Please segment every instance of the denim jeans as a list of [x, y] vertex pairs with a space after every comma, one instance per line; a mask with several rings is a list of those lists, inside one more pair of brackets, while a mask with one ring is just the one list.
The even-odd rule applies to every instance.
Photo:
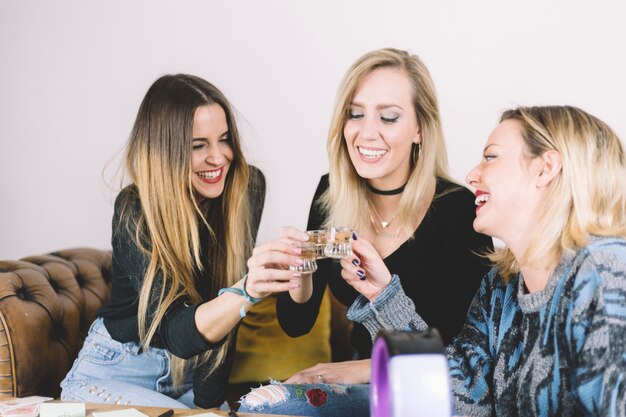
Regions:
[[355, 385], [324, 384], [302, 385], [286, 385], [276, 382], [271, 384], [254, 390], [242, 399], [239, 411], [243, 413], [253, 413], [276, 414], [306, 416], [327, 416], [356, 417], [369, 416], [370, 412], [369, 399], [369, 384]]
[[122, 343], [112, 339], [101, 318], [97, 318], [91, 326], [82, 348], [70, 371], [61, 383], [61, 399], [67, 401], [150, 406], [172, 408], [194, 408], [192, 384], [193, 372], [188, 372], [182, 386], [174, 388], [170, 373], [170, 356], [167, 350], [156, 348], [141, 349], [140, 345], [134, 342]]

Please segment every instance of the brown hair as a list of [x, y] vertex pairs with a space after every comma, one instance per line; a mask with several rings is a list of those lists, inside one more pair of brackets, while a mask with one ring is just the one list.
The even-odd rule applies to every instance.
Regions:
[[[191, 75], [178, 74], [164, 76], [156, 80], [148, 90], [141, 104], [126, 150], [126, 171], [137, 188], [142, 209], [139, 217], [132, 217], [132, 210], [123, 210], [123, 221], [136, 230], [136, 243], [148, 253], [150, 261], [145, 274], [140, 294], [138, 314], [140, 338], [145, 347], [149, 344], [170, 305], [180, 297], [197, 304], [202, 300], [195, 287], [194, 272], [203, 268], [202, 258], [209, 257], [214, 294], [220, 287], [229, 287], [243, 276], [247, 258], [251, 255], [252, 235], [249, 220], [250, 204], [247, 191], [251, 172], [243, 155], [233, 112], [225, 96], [214, 86], [205, 80]], [[209, 204], [197, 199], [192, 185], [191, 158], [194, 114], [198, 106], [218, 104], [225, 112], [234, 157], [228, 170], [223, 194]], [[211, 243], [206, 254], [201, 253], [199, 229], [207, 226], [211, 236]], [[224, 360], [229, 342], [213, 353], [211, 371], [217, 368]], [[175, 360], [175, 380], [180, 383], [186, 364], [183, 360]], [[152, 317], [147, 317], [149, 300], [158, 299], [158, 306]], [[162, 285], [154, 285], [159, 273], [162, 278]], [[150, 242], [147, 247], [141, 242]], [[156, 295], [154, 288], [160, 289]], [[211, 355], [206, 353], [205, 360]]]

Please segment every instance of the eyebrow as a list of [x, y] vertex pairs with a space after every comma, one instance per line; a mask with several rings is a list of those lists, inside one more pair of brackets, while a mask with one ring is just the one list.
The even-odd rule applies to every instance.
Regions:
[[[405, 111], [403, 107], [396, 104], [392, 104], [382, 103], [376, 106], [377, 111], [378, 110], [382, 110], [392, 108], [397, 108], [403, 111]], [[365, 107], [363, 104], [356, 102], [351, 102], [350, 105], [356, 107], [363, 108]]]
[[[198, 137], [196, 138], [192, 138], [192, 141], [200, 141], [200, 140], [204, 141], [208, 140], [207, 138], [203, 137]], [[217, 137], [220, 138], [221, 138], [229, 134], [229, 130], [227, 130], [219, 136]]]
[[483, 149], [483, 153], [487, 151], [490, 147], [496, 146], [496, 147], [500, 145], [493, 143], [488, 145]]

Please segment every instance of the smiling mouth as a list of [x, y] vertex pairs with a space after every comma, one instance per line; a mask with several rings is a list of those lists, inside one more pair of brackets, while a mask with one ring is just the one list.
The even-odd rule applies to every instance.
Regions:
[[200, 179], [203, 182], [211, 184], [219, 182], [222, 176], [223, 171], [223, 167], [218, 169], [210, 171], [196, 172], [196, 174]]
[[477, 191], [475, 200], [475, 204], [477, 207], [476, 211], [477, 210], [481, 208], [485, 203], [489, 201], [490, 195], [490, 194], [483, 192], [478, 192]]
[[357, 147], [359, 154], [366, 158], [370, 159], [374, 159], [379, 158], [386, 154], [389, 150], [377, 149], [369, 149], [365, 148], [358, 146], [360, 147]]

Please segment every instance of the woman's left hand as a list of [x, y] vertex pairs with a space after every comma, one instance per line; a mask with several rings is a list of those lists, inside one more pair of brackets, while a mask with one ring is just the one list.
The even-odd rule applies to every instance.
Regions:
[[288, 384], [318, 384], [322, 383], [331, 384], [364, 384], [369, 383], [371, 371], [371, 359], [318, 364], [297, 373], [292, 376], [283, 383]]
[[340, 263], [342, 267], [341, 275], [343, 279], [357, 291], [362, 294], [372, 302], [388, 284], [391, 280], [391, 274], [381, 257], [373, 246], [369, 242], [362, 238], [357, 238], [352, 243], [353, 256], [341, 259]]

